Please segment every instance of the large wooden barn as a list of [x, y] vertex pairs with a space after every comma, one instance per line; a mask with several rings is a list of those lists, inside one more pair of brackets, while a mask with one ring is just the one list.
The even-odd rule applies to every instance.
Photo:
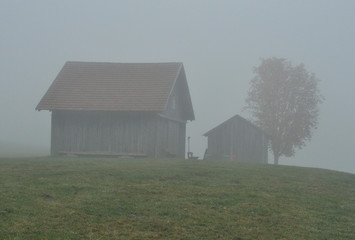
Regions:
[[268, 137], [262, 130], [250, 122], [238, 115], [236, 115], [204, 134], [204, 136], [208, 137], [208, 148], [206, 154], [206, 158], [225, 159], [242, 162], [268, 163]]
[[144, 156], [155, 157], [174, 156], [185, 157], [186, 124], [188, 120], [194, 120], [194, 114], [188, 86], [183, 65], [182, 63], [108, 63], [86, 62], [66, 62], [54, 81], [35, 109], [52, 111], [51, 132], [51, 154], [100, 154], [134, 156]]

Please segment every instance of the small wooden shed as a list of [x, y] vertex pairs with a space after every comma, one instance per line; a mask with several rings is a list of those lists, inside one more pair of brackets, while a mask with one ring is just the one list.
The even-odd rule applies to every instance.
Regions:
[[184, 68], [182, 63], [110, 63], [88, 62], [66, 62], [54, 81], [35, 109], [52, 111], [51, 132], [51, 154], [55, 155], [63, 153], [84, 154], [101, 154], [133, 156], [163, 157], [167, 155], [185, 157], [186, 124], [188, 120], [194, 120], [194, 114]]
[[225, 159], [241, 162], [268, 163], [268, 137], [261, 129], [252, 123], [238, 115], [236, 115], [204, 134], [204, 136], [208, 137], [208, 148], [206, 152], [206, 158]]

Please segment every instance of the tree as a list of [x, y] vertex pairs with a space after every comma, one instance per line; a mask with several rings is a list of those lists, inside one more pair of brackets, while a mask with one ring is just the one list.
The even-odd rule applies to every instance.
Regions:
[[295, 155], [295, 148], [301, 149], [311, 138], [313, 129], [316, 129], [318, 123], [319, 105], [324, 100], [318, 89], [318, 80], [313, 73], [309, 73], [305, 68], [303, 64], [293, 67], [291, 63], [283, 58], [274, 58], [262, 59], [260, 65], [254, 68], [254, 77], [251, 81], [245, 109], [250, 110], [255, 124], [265, 131], [270, 137], [270, 147], [274, 156], [274, 164], [278, 164], [280, 155], [288, 157]]

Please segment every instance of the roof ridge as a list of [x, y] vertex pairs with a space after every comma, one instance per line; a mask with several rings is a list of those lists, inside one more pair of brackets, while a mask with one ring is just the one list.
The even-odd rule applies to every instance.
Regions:
[[183, 62], [174, 62], [176, 61], [168, 62], [118, 62], [98, 61], [83, 61], [69, 60], [64, 63], [84, 63], [91, 64], [89, 63], [102, 64], [179, 64], [183, 65]]
[[233, 116], [224, 121], [208, 131], [204, 134], [203, 135], [203, 136], [207, 136], [208, 134], [216, 129], [222, 125], [225, 124], [233, 119], [239, 119], [245, 122], [250, 125], [251, 125], [255, 128], [261, 131], [263, 131], [262, 129], [249, 120], [243, 117], [238, 114], [237, 114]]

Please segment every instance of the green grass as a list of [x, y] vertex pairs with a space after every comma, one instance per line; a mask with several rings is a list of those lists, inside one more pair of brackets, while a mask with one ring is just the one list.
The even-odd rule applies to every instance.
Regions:
[[355, 175], [325, 170], [282, 166], [242, 164], [229, 162], [174, 160], [71, 158], [33, 158], [31, 159], [0, 159], [0, 239], [355, 239]]

